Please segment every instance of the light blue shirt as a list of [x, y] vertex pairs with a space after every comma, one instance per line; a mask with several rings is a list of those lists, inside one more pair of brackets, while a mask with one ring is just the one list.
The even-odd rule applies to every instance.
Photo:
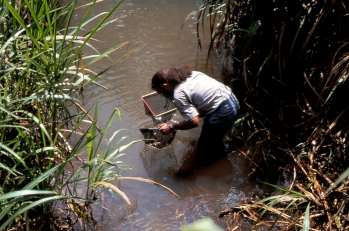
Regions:
[[223, 101], [227, 100], [231, 96], [232, 92], [231, 89], [220, 82], [200, 72], [192, 71], [192, 75], [182, 82], [175, 87], [174, 92], [174, 97], [173, 101], [175, 106], [184, 118], [186, 121], [190, 120], [196, 116], [203, 117], [215, 111]]

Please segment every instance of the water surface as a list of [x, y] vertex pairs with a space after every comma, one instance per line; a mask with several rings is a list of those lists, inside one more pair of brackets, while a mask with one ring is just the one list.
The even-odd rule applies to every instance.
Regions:
[[[116, 60], [132, 49], [136, 49], [133, 53], [120, 61], [97, 81], [110, 89], [106, 91], [94, 87], [90, 87], [85, 90], [85, 94], [97, 91], [99, 92], [85, 101], [86, 107], [92, 107], [98, 100], [99, 123], [102, 127], [109, 117], [114, 108], [119, 108], [122, 116], [122, 121], [115, 120], [108, 135], [121, 128], [127, 128], [121, 135], [130, 135], [129, 139], [125, 140], [122, 144], [143, 138], [138, 128], [152, 126], [152, 120], [144, 112], [141, 96], [150, 93], [150, 79], [155, 72], [160, 69], [165, 69], [180, 65], [187, 65], [194, 70], [202, 71], [218, 80], [222, 80], [220, 61], [215, 54], [211, 56], [206, 68], [208, 38], [203, 39], [203, 50], [198, 49], [196, 35], [195, 16], [189, 18], [181, 28], [187, 16], [201, 4], [202, 0], [129, 0], [123, 2], [112, 17], [119, 19], [97, 34], [95, 38], [104, 42], [92, 43], [101, 52], [125, 41], [129, 41], [128, 46], [111, 55], [111, 59]], [[177, 197], [160, 187], [141, 182], [131, 181], [115, 182], [129, 197], [135, 208], [131, 211], [121, 197], [106, 191], [100, 203], [105, 209], [98, 207], [94, 210], [98, 225], [103, 230], [179, 230], [180, 226], [206, 216], [216, 219], [219, 212], [225, 210], [242, 201], [244, 197], [260, 190], [255, 183], [248, 182], [248, 163], [244, 158], [233, 152], [223, 159], [205, 168], [199, 169], [184, 177], [178, 177], [174, 173], [182, 168], [190, 169], [190, 165], [183, 167], [182, 163], [193, 151], [201, 129], [200, 127], [189, 131], [179, 131], [171, 145], [162, 149], [150, 147], [141, 142], [134, 145], [126, 150], [127, 156], [122, 157], [123, 161], [134, 167], [136, 171], [122, 172], [122, 176], [137, 176], [156, 181], [170, 188], [182, 198]], [[109, 0], [97, 4], [92, 14], [96, 15], [111, 8], [117, 1]], [[95, 72], [101, 71], [113, 63], [107, 59], [92, 67]], [[74, 20], [79, 21], [84, 12], [84, 8], [75, 12]], [[220, 226], [225, 227], [225, 223], [221, 221]]]

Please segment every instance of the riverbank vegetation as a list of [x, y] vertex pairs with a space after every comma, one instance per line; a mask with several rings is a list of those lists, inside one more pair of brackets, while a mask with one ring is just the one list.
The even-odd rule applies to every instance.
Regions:
[[[116, 108], [105, 126], [102, 130], [97, 126], [98, 110], [91, 116], [88, 110], [83, 108], [84, 88], [91, 83], [103, 88], [97, 81], [99, 76], [105, 72], [96, 73], [89, 66], [103, 58], [108, 58], [108, 54], [124, 46], [127, 42], [116, 45], [101, 53], [94, 48], [92, 42], [99, 42], [93, 38], [94, 34], [115, 20], [108, 19], [123, 1], [117, 2], [109, 12], [104, 12], [90, 17], [90, 12], [98, 1], [79, 7], [75, 0], [64, 6], [58, 0], [38, 1], [25, 0], [17, 1], [4, 0], [0, 2], [0, 118], [0, 230], [60, 230], [71, 227], [72, 225], [85, 227], [95, 223], [90, 205], [95, 202], [101, 190], [106, 186], [119, 194], [131, 205], [130, 199], [109, 181], [119, 179], [121, 171], [132, 168], [118, 160], [128, 145], [120, 146], [120, 142], [126, 138], [120, 130], [114, 132], [111, 138], [106, 137], [107, 131], [115, 117], [121, 115]], [[74, 12], [80, 7], [84, 8], [85, 12], [80, 22], [70, 25]], [[95, 53], [83, 55], [82, 51], [87, 48]], [[92, 21], [95, 26], [91, 27]], [[120, 58], [127, 56], [130, 52]]]
[[240, 101], [243, 109], [232, 136], [237, 149], [254, 161], [253, 167], [259, 171], [255, 164], [262, 164], [264, 171], [277, 170], [279, 174], [288, 174], [289, 180], [277, 189], [278, 194], [267, 198], [257, 198], [223, 212], [219, 216], [228, 219], [233, 230], [238, 229], [237, 217], [251, 219], [257, 228], [261, 226], [278, 227], [287, 230], [300, 230], [304, 225], [304, 230], [347, 230], [349, 226], [349, 208], [348, 197], [349, 181], [347, 180], [349, 163], [348, 154], [348, 127], [349, 105], [347, 100], [349, 87], [347, 80], [349, 63], [349, 5], [347, 1], [323, 0], [278, 1], [240, 0], [236, 1], [224, 0], [203, 1], [202, 6], [195, 13], [198, 17], [197, 30], [201, 31], [201, 23], [210, 23], [211, 53], [215, 51], [221, 57], [225, 73]]

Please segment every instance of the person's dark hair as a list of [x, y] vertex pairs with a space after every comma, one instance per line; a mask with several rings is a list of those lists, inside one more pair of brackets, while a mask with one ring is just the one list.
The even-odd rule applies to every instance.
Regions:
[[156, 89], [161, 87], [164, 83], [167, 83], [167, 80], [168, 70], [160, 70], [156, 72], [152, 78], [151, 87], [152, 89]]
[[180, 83], [186, 80], [192, 73], [191, 69], [189, 67], [185, 66], [181, 66], [179, 67], [175, 67], [170, 69], [168, 75], [169, 83], [171, 83], [175, 85]]
[[186, 80], [192, 73], [191, 69], [189, 67], [185, 66], [180, 66], [182, 67], [176, 67], [172, 68], [169, 70], [161, 70], [155, 73], [152, 79], [152, 89], [160, 88], [164, 83], [168, 83], [174, 85], [176, 85]]

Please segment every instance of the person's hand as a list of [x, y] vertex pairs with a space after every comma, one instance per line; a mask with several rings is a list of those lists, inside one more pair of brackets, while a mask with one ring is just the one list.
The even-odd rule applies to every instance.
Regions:
[[158, 128], [161, 133], [165, 135], [166, 135], [170, 134], [171, 128], [170, 129], [170, 124], [165, 123], [161, 123], [163, 124], [160, 124]]

